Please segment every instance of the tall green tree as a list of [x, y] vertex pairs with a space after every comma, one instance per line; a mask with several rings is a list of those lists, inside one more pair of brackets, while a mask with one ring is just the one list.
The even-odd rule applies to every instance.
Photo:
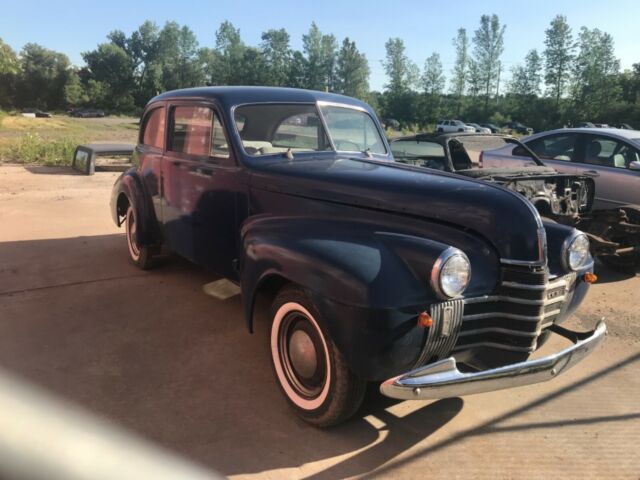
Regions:
[[305, 88], [316, 90], [333, 90], [335, 79], [335, 66], [337, 50], [337, 43], [334, 35], [323, 35], [316, 23], [313, 22], [307, 34], [303, 35], [303, 50], [306, 57], [305, 67], [306, 69]]
[[571, 29], [567, 22], [566, 16], [558, 15], [551, 22], [549, 27], [545, 32], [545, 49], [543, 53], [545, 68], [545, 72], [544, 79], [547, 86], [547, 91], [549, 95], [555, 99], [556, 108], [559, 108], [561, 97], [565, 94], [570, 78], [574, 56], [574, 44]]
[[468, 82], [469, 70], [469, 40], [465, 28], [459, 28], [456, 36], [452, 42], [456, 52], [456, 57], [453, 69], [451, 75], [451, 92], [457, 97], [456, 108], [458, 115], [461, 105], [461, 100]]
[[578, 52], [575, 58], [572, 90], [574, 102], [577, 110], [586, 118], [597, 118], [606, 107], [616, 101], [620, 93], [620, 87], [617, 78], [620, 68], [620, 62], [615, 55], [613, 38], [610, 34], [603, 32], [596, 28], [591, 30], [583, 26], [578, 36]]
[[368, 80], [370, 72], [369, 65], [366, 56], [358, 50], [356, 44], [347, 37], [344, 39], [336, 60], [335, 87], [335, 91], [342, 94], [363, 99], [368, 94], [369, 88]]
[[489, 100], [492, 94], [497, 88], [501, 67], [501, 63], [500, 58], [504, 50], [504, 34], [506, 26], [500, 24], [499, 17], [495, 15], [482, 15], [480, 21], [480, 26], [474, 33], [473, 41], [474, 47], [473, 51], [482, 84], [482, 88], [484, 95], [484, 102], [485, 112], [488, 111]]
[[214, 85], [238, 85], [243, 83], [242, 78], [244, 73], [242, 69], [244, 64], [246, 47], [241, 38], [240, 31], [230, 21], [223, 21], [216, 33], [216, 41], [214, 61], [207, 72], [209, 78], [209, 82]]
[[442, 94], [445, 86], [445, 77], [440, 56], [437, 52], [433, 52], [430, 57], [426, 59], [423, 72], [421, 79], [421, 85], [424, 92], [429, 95], [433, 96]]
[[386, 56], [382, 63], [389, 82], [384, 86], [391, 95], [400, 94], [408, 92], [417, 81], [418, 71], [417, 67], [408, 57], [405, 52], [405, 46], [403, 40], [399, 38], [390, 38], [385, 44]]
[[525, 58], [524, 65], [518, 65], [513, 68], [511, 81], [509, 87], [510, 94], [525, 96], [537, 96], [540, 92], [540, 86], [542, 78], [542, 58], [534, 48], [527, 53]]
[[268, 73], [267, 72], [266, 84], [277, 86], [285, 86], [287, 82], [291, 59], [290, 38], [288, 32], [284, 29], [275, 30], [274, 28], [262, 33], [261, 51]]
[[204, 77], [198, 52], [198, 42], [194, 33], [186, 26], [181, 26], [175, 22], [167, 22], [160, 32], [158, 40], [159, 44], [159, 54], [158, 58], [162, 71], [162, 87], [167, 90], [196, 86], [203, 82]]

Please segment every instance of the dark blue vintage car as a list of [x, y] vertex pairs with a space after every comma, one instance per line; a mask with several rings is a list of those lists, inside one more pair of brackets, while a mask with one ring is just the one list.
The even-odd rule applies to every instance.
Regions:
[[[361, 404], [367, 382], [381, 382], [381, 393], [397, 399], [430, 399], [470, 394], [544, 381], [566, 370], [594, 349], [605, 335], [604, 323], [587, 333], [573, 333], [558, 325], [578, 307], [595, 277], [587, 237], [577, 230], [554, 223], [544, 223], [527, 199], [500, 186], [394, 162], [376, 116], [368, 105], [348, 97], [304, 90], [254, 87], [219, 87], [179, 90], [154, 97], [145, 108], [133, 168], [120, 177], [113, 188], [112, 211], [116, 224], [125, 224], [129, 255], [140, 268], [149, 268], [162, 246], [239, 284], [248, 328], [252, 329], [254, 301], [259, 293], [272, 299], [270, 344], [275, 375], [289, 403], [302, 418], [318, 426], [334, 425], [352, 416]], [[573, 345], [548, 357], [526, 360], [553, 331], [573, 341]]]

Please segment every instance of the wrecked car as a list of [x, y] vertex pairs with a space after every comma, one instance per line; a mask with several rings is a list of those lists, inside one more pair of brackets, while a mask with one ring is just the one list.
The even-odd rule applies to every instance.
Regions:
[[396, 161], [448, 172], [497, 184], [521, 194], [533, 204], [542, 216], [567, 225], [576, 226], [581, 222], [583, 216], [592, 210], [595, 186], [592, 177], [564, 174], [560, 174], [552, 168], [545, 166], [531, 151], [529, 160], [533, 164], [527, 167], [487, 168], [483, 165], [484, 151], [501, 148], [506, 144], [520, 145], [526, 153], [527, 148], [514, 138], [507, 135], [454, 133], [441, 135], [421, 134], [391, 140], [391, 150]]
[[[478, 393], [550, 380], [583, 359], [603, 340], [606, 327], [602, 321], [590, 332], [574, 333], [561, 326], [583, 300], [594, 278], [587, 236], [573, 227], [544, 221], [523, 196], [488, 182], [395, 162], [376, 116], [369, 105], [349, 97], [305, 90], [261, 87], [208, 87], [167, 92], [152, 99], [144, 109], [133, 167], [114, 183], [110, 210], [117, 225], [124, 226], [128, 256], [139, 268], [150, 268], [163, 249], [174, 252], [239, 284], [247, 329], [252, 332], [258, 297], [271, 301], [268, 343], [275, 379], [293, 410], [306, 421], [317, 426], [335, 425], [351, 417], [361, 405], [368, 382], [380, 382], [380, 392], [394, 399], [433, 399]], [[567, 338], [572, 344], [547, 356], [528, 358], [552, 332]], [[241, 354], [229, 361], [245, 362]]]

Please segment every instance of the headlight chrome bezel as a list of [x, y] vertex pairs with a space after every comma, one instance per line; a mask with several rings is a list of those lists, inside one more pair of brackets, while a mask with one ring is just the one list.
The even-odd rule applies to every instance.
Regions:
[[[438, 297], [443, 300], [448, 300], [462, 296], [468, 287], [472, 275], [471, 265], [468, 258], [465, 253], [458, 249], [453, 247], [449, 247], [443, 252], [440, 255], [435, 261], [431, 271], [430, 280], [431, 287]], [[467, 263], [468, 269], [468, 275], [466, 283], [459, 293], [452, 295], [446, 292], [442, 285], [442, 274], [446, 265], [456, 257], [460, 257]]]
[[[582, 269], [586, 266], [590, 264], [591, 259], [590, 254], [590, 244], [588, 236], [585, 233], [575, 229], [570, 236], [565, 241], [563, 245], [562, 258], [564, 266], [567, 271], [577, 271]], [[586, 254], [579, 264], [573, 265], [571, 261], [571, 256], [572, 248], [578, 240], [582, 241], [586, 241]]]

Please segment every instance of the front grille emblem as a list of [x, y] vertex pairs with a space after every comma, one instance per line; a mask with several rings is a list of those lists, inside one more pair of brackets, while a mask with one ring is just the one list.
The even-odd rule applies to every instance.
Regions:
[[449, 306], [444, 306], [442, 313], [442, 318], [440, 332], [440, 337], [449, 337], [451, 333], [452, 326], [453, 320], [453, 307]]

